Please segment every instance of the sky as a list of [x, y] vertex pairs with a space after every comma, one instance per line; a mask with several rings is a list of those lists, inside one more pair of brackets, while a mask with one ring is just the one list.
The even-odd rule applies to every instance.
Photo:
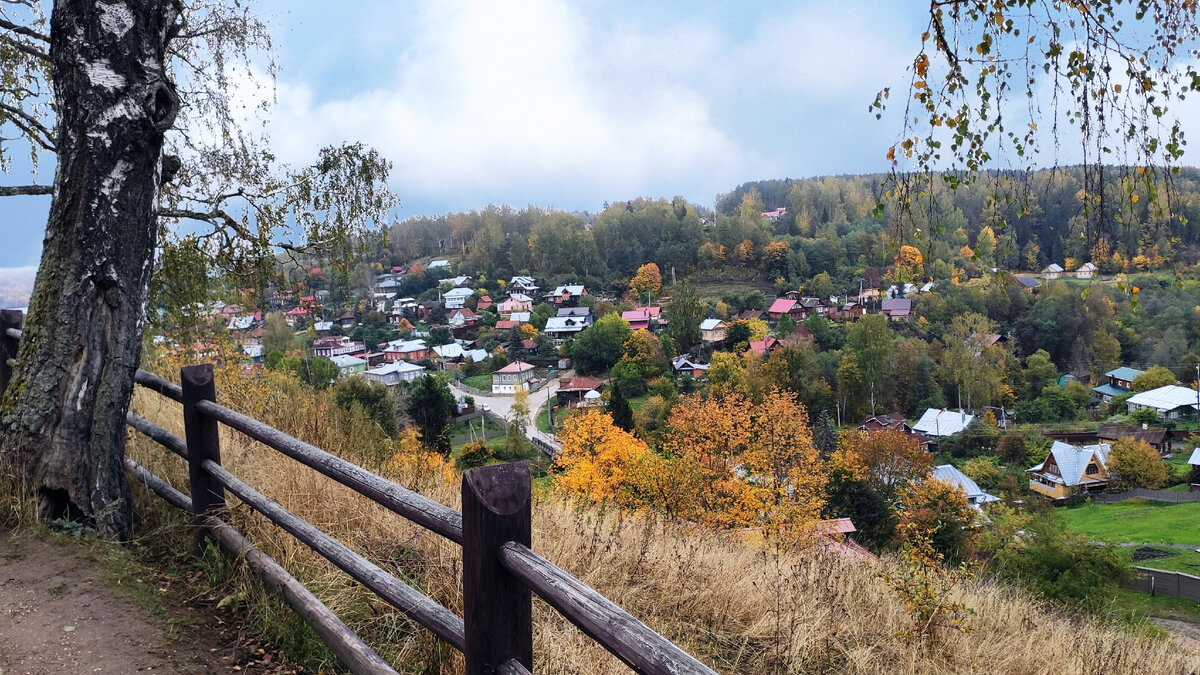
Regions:
[[[489, 204], [532, 205], [598, 212], [606, 201], [679, 196], [711, 207], [717, 195], [747, 180], [882, 171], [886, 150], [898, 133], [898, 120], [878, 122], [866, 109], [880, 87], [902, 87], [924, 26], [921, 8], [894, 2], [644, 2], [584, 0], [389, 2], [361, 0], [332, 11], [328, 2], [267, 0], [254, 5], [271, 27], [279, 70], [268, 127], [273, 152], [282, 160], [297, 166], [312, 162], [320, 146], [359, 141], [376, 148], [394, 164], [390, 184], [402, 201], [397, 218], [479, 209]], [[0, 282], [37, 264], [49, 198], [6, 198], [0, 211], [0, 228], [9, 244], [0, 248]], [[28, 183], [28, 167], [17, 164], [4, 184]], [[43, 183], [53, 180], [51, 165], [38, 178]]]

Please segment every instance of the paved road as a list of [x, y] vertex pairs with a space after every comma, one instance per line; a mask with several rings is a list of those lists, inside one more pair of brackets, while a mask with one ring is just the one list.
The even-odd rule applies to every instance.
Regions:
[[[553, 398], [559, 387], [559, 382], [556, 378], [543, 388], [531, 394], [529, 400], [531, 410], [527, 418], [526, 434], [529, 438], [543, 442], [557, 450], [561, 449], [561, 445], [555, 437], [538, 429], [534, 418], [539, 408], [549, 399]], [[506, 420], [509, 418], [514, 397], [501, 395], [486, 396], [466, 393], [451, 382], [450, 387], [455, 396], [473, 396], [477, 407], [486, 405], [491, 413]]]

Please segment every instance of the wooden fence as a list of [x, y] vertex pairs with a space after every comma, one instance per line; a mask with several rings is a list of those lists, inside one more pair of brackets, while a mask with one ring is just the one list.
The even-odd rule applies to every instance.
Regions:
[[[227, 491], [302, 542], [409, 617], [464, 654], [467, 674], [498, 673], [513, 675], [532, 671], [532, 593], [539, 597], [639, 674], [715, 674], [711, 669], [583, 583], [530, 549], [531, 515], [530, 476], [525, 463], [507, 464], [472, 469], [463, 475], [461, 513], [249, 417], [217, 404], [211, 364], [183, 367], [180, 386], [138, 369], [135, 383], [182, 404], [185, 438], [180, 438], [130, 412], [127, 424], [188, 461], [190, 497], [180, 492], [127, 457], [126, 468], [147, 487], [173, 505], [193, 514], [199, 547], [211, 536], [227, 551], [244, 559], [315, 631], [344, 664], [356, 673], [392, 673], [396, 672], [292, 576], [221, 519]], [[350, 488], [399, 515], [463, 546], [463, 617], [457, 615], [255, 490], [222, 467], [218, 431], [221, 423]], [[24, 317], [18, 312], [0, 311], [0, 393], [8, 384]]]
[[1136, 488], [1125, 492], [1115, 493], [1098, 493], [1091, 496], [1092, 501], [1103, 503], [1115, 503], [1130, 499], [1143, 499], [1151, 501], [1170, 503], [1181, 503], [1200, 502], [1200, 492], [1176, 492]]

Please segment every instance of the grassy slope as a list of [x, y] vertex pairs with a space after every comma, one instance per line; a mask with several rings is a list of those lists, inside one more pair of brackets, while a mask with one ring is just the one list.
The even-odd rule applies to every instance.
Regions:
[[[1096, 662], [1080, 654], [1104, 654], [1105, 670], [1114, 673], [1200, 672], [1200, 658], [1161, 639], [1161, 633], [1082, 621], [984, 579], [965, 581], [949, 594], [975, 611], [968, 621], [972, 634], [941, 633], [936, 647], [926, 650], [901, 637], [912, 621], [903, 604], [877, 575], [896, 562], [868, 563], [814, 551], [773, 553], [730, 536], [694, 528], [671, 527], [611, 508], [579, 507], [540, 491], [534, 507], [534, 548], [723, 673], [834, 672], [851, 674], [1004, 672], [1081, 674], [1095, 672]], [[222, 458], [229, 469], [313, 524], [347, 542], [452, 610], [461, 612], [461, 549], [416, 527], [330, 481], [233, 433], [222, 433]], [[250, 537], [300, 578], [403, 672], [459, 672], [462, 658], [351, 583], [343, 575], [243, 508], [233, 507], [230, 517]], [[458, 508], [458, 478], [423, 461], [363, 455], [364, 430], [322, 412], [320, 403], [289, 397], [264, 397], [248, 390], [243, 408], [286, 432], [352, 459], [432, 498]], [[627, 673], [628, 669], [541, 603], [534, 603], [536, 673]], [[179, 485], [187, 485], [183, 462], [134, 434], [129, 454]], [[180, 434], [178, 405], [139, 398], [138, 412]]]
[[1063, 515], [1072, 530], [1086, 535], [1090, 538], [1114, 543], [1129, 542], [1157, 542], [1179, 544], [1200, 545], [1200, 503], [1168, 504], [1135, 500], [1128, 500], [1117, 504], [1091, 504], [1063, 510]]

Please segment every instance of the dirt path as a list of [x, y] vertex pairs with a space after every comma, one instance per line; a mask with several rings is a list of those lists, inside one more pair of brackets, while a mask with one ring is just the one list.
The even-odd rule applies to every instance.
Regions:
[[[157, 617], [132, 600], [132, 596], [105, 579], [98, 561], [81, 556], [76, 546], [53, 536], [42, 538], [0, 532], [0, 675], [100, 673], [213, 673], [265, 671], [251, 663], [227, 646], [212, 623], [220, 620], [197, 608], [180, 609], [171, 617]], [[182, 604], [186, 598], [172, 596], [169, 600]], [[165, 596], [177, 589], [161, 589]]]
[[1195, 624], [1179, 620], [1153, 617], [1152, 620], [1167, 631], [1178, 645], [1196, 652], [1200, 652], [1200, 626]]

